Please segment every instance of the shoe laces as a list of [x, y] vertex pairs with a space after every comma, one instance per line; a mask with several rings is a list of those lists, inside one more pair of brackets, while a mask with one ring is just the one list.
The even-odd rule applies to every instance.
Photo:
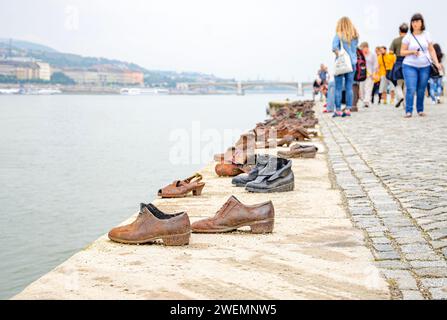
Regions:
[[220, 215], [227, 209], [231, 202], [229, 199], [221, 208], [217, 211], [216, 216], [219, 216]]

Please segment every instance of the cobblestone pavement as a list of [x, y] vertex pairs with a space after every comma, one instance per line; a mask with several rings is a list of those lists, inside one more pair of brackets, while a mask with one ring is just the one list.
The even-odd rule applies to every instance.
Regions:
[[356, 226], [364, 230], [367, 244], [372, 251], [378, 265], [391, 287], [393, 297], [397, 299], [447, 299], [447, 105], [427, 106], [428, 118], [403, 119], [403, 110], [388, 106], [374, 106], [369, 109], [362, 109], [350, 119], [332, 118], [329, 114], [320, 117], [324, 139], [328, 149], [329, 163], [335, 178], [336, 184], [342, 189], [350, 217]]

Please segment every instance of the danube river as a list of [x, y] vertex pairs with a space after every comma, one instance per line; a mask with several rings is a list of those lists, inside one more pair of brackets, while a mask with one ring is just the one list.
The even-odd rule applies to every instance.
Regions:
[[255, 123], [264, 120], [268, 101], [286, 98], [297, 99], [294, 94], [273, 95], [219, 96], [78, 96], [74, 95], [42, 96], [0, 96], [0, 241], [2, 249], [0, 253], [0, 299], [7, 299], [19, 292], [30, 283], [49, 271], [138, 210], [140, 202], [149, 202], [154, 199], [159, 188], [177, 179], [185, 178], [211, 160], [213, 151], [221, 151], [237, 139], [236, 133], [253, 127]]

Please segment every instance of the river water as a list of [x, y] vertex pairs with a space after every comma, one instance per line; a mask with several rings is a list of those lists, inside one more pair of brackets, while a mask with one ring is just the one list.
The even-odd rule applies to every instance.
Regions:
[[253, 126], [264, 119], [268, 102], [285, 98], [296, 99], [295, 94], [226, 96], [75, 96], [66, 95], [50, 96], [0, 96], [0, 299], [7, 299], [18, 293], [28, 285], [137, 211], [140, 202], [149, 202], [154, 199], [159, 188], [179, 178], [185, 178], [210, 162], [213, 151], [221, 151], [237, 138], [236, 134]]

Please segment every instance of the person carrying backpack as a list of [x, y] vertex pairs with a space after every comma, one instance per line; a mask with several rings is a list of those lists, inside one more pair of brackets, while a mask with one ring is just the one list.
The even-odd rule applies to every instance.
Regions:
[[404, 82], [403, 70], [402, 70], [405, 57], [401, 55], [402, 42], [405, 36], [408, 34], [409, 28], [408, 24], [404, 23], [399, 27], [399, 37], [393, 40], [389, 50], [390, 53], [396, 55], [396, 62], [394, 65], [392, 72], [392, 80], [396, 82], [395, 88], [397, 101], [395, 107], [398, 108], [404, 103], [404, 95], [403, 91], [405, 83]]
[[430, 87], [430, 91], [429, 89], [431, 100], [432, 98], [432, 104], [440, 104], [441, 102], [442, 89], [443, 81], [443, 76], [442, 76], [445, 72], [443, 64], [442, 66], [443, 57], [444, 59], [444, 54], [439, 44], [435, 43], [433, 46], [435, 50], [438, 60], [442, 67], [442, 68], [441, 72], [439, 76], [431, 77], [429, 81]]
[[366, 63], [364, 55], [360, 48], [357, 48], [356, 55], [357, 53], [357, 63], [355, 67], [354, 83], [353, 88], [353, 106], [351, 110], [353, 112], [358, 112], [358, 103], [360, 99], [360, 87], [361, 83], [365, 81], [367, 77]]
[[[370, 51], [369, 45], [367, 42], [363, 42], [360, 46], [360, 49], [364, 58], [365, 66], [364, 81], [360, 82], [360, 100], [363, 104], [364, 107], [368, 108], [371, 104], [374, 85], [374, 76], [378, 71], [378, 61], [376, 55]], [[360, 75], [357, 79], [361, 79]]]

